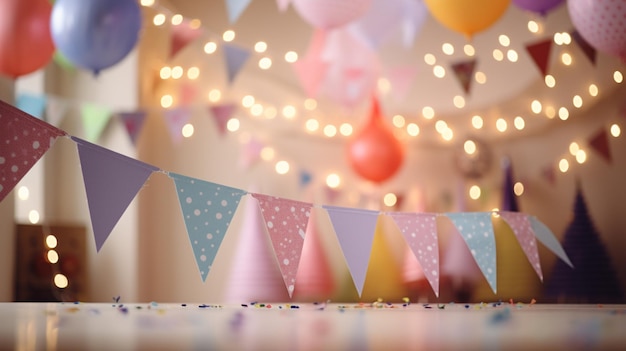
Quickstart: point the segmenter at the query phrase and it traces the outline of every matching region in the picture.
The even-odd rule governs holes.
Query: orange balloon
[[[424,2],[435,19],[448,28],[463,34],[469,39],[476,33],[486,29],[495,23],[504,13],[510,4],[510,0],[424,0]]]
[[[395,174],[403,163],[404,157],[404,147],[394,135],[382,118],[378,101],[374,98],[373,107],[368,124],[348,143],[348,158],[352,167],[360,176],[371,181],[380,183],[386,180]]]
[[[1,0],[0,5],[0,73],[14,78],[31,73],[44,66],[50,61],[54,52],[54,46],[50,32],[50,19],[52,6],[48,0]]]

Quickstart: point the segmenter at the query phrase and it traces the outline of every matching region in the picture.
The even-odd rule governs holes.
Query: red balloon
[[[14,78],[31,73],[46,65],[51,59],[55,49],[50,32],[50,19],[52,7],[49,0],[0,0],[0,73]]]
[[[353,169],[362,177],[371,181],[379,183],[385,181],[396,173],[402,164],[404,159],[404,147],[385,123],[382,117],[378,101],[374,98],[373,107],[368,124],[348,143],[348,158]]]

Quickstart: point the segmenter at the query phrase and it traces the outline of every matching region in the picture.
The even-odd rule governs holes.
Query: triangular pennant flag
[[[192,104],[198,95],[198,91],[197,87],[193,84],[185,82],[182,82],[179,89],[179,96],[180,104],[183,105],[188,105]]]
[[[406,10],[404,4],[404,0],[373,0],[366,13],[348,25],[350,30],[358,37],[374,50],[378,50],[390,37],[393,31],[401,22],[404,16]]]
[[[414,81],[417,74],[417,69],[413,66],[401,66],[389,70],[386,75],[390,83],[391,87],[391,93],[394,100],[399,102],[403,101],[406,97]]]
[[[21,110],[37,118],[42,119],[43,115],[46,105],[47,99],[45,95],[37,95],[26,93],[20,93],[17,97],[16,102],[16,106]]]
[[[580,34],[576,29],[571,34],[571,36],[578,45],[581,50],[589,60],[594,66],[596,65],[597,55],[597,50],[588,43]]]
[[[153,172],[158,171],[156,167],[128,157],[72,136],[77,145],[93,231],[97,251],[99,251],[124,212],[130,203]]]
[[[228,14],[229,22],[232,24],[236,22],[245,10],[250,4],[251,0],[225,0]]]
[[[551,164],[547,166],[543,167],[541,171],[541,174],[546,181],[551,185],[554,185],[556,182],[556,177],[554,168]]]
[[[328,67],[328,63],[324,62],[321,56],[326,40],[326,32],[321,30],[315,30],[308,46],[307,52],[305,56],[297,61],[292,66],[300,82],[300,84],[307,96],[313,98],[317,96],[320,86],[326,75]]]
[[[210,111],[214,118],[216,124],[218,128],[219,135],[224,135],[226,131],[227,122],[228,122],[237,108],[237,105],[230,103],[231,104],[218,105],[209,107]]]
[[[124,112],[118,113],[119,118],[121,119],[130,137],[133,144],[135,144],[138,136],[143,126],[146,116],[146,111],[134,111],[132,112]]]
[[[450,218],[458,231],[465,241],[477,264],[495,294],[497,291],[496,258],[495,239],[491,217],[491,212],[486,212],[482,213],[478,212],[474,213],[464,212],[462,213],[447,213],[446,216]]]
[[[404,0],[405,9],[404,18],[401,23],[402,27],[402,41],[405,48],[409,48],[412,47],[417,35],[421,30],[426,19],[429,15],[429,11],[423,1]]]
[[[366,275],[379,213],[378,211],[346,208],[323,205],[328,213],[352,278],[359,296],[361,295]]]
[[[299,173],[299,185],[300,189],[304,189],[307,185],[311,183],[313,175],[307,170],[302,169]]]
[[[469,94],[471,89],[471,85],[473,81],[474,73],[476,65],[476,59],[470,59],[472,60],[463,61],[452,64],[451,67],[453,71],[465,94]]]
[[[7,195],[54,143],[57,137],[66,135],[66,133],[32,116],[5,102],[0,99],[0,145],[3,145],[0,149],[0,202],[4,199]]]
[[[295,287],[295,280],[298,269],[304,241],[306,230],[310,216],[312,204],[254,193],[253,195],[258,201],[272,244],[283,278],[286,287],[291,298]]]
[[[547,39],[526,46],[526,49],[532,58],[534,62],[544,77],[548,74],[548,67],[551,50],[553,39]]]
[[[608,163],[612,163],[612,156],[611,151],[609,145],[609,140],[607,131],[603,128],[602,128],[589,139],[589,145],[601,155]]]
[[[198,268],[203,282],[205,281],[232,219],[238,207],[241,197],[246,194],[246,191],[197,179],[174,173],[168,175],[174,180],[175,186],[187,232]]]
[[[191,117],[191,111],[189,108],[182,106],[184,107],[180,107],[172,109],[166,109],[164,112],[164,117],[173,142],[177,143],[181,141],[183,136],[182,133],[182,129]]]
[[[549,249],[568,265],[573,268],[573,266],[569,258],[561,245],[556,237],[549,228],[535,217],[530,215],[528,218],[530,220],[532,228],[536,238]]]
[[[291,0],[276,0],[277,6],[280,12],[285,12],[288,8],[288,7],[291,2]]]
[[[387,214],[394,219],[396,224],[401,231],[408,245],[419,262],[423,272],[436,296],[439,297],[439,251],[437,230],[436,215],[427,213],[407,213],[396,212]]]
[[[184,19],[183,22],[177,25],[172,25],[170,31],[171,29],[171,37],[169,58],[174,57],[178,52],[184,48],[190,43],[198,38],[203,34],[201,28],[199,27],[192,26],[190,21]]]
[[[47,103],[45,115],[45,120],[52,125],[56,126],[60,125],[64,117],[67,110],[67,104],[64,100],[52,97],[49,97]]]
[[[250,55],[250,51],[246,49],[230,44],[224,43],[223,46],[225,57],[227,69],[227,74],[228,82],[231,83],[233,82],[244,65],[248,59]]]
[[[259,140],[254,137],[250,137],[250,139],[246,141],[241,149],[240,160],[240,164],[242,168],[247,169],[253,165],[260,159],[260,155],[262,150],[264,146]]]
[[[88,103],[84,103],[81,107],[81,114],[86,140],[92,142],[96,142],[107,125],[111,117],[111,112],[105,107],[99,105]]]
[[[517,212],[501,211],[499,213],[513,231],[522,249],[534,270],[537,274],[541,281],[543,281],[543,276],[535,236],[533,233],[532,227],[527,215],[522,213]]]
[[[56,50],[53,55],[53,61],[65,70],[69,71],[73,71],[75,68],[72,62],[69,61],[62,53],[57,50]]]

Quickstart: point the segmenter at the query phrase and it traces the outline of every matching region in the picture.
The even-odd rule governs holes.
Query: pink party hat
[[[325,254],[322,241],[317,226],[317,222],[316,210],[312,209],[308,223],[298,269],[294,293],[295,298],[299,300],[322,301],[330,298],[334,288],[334,278],[329,263]]]
[[[234,260],[227,283],[225,301],[235,303],[247,303],[257,301],[261,302],[280,301],[289,301],[289,296],[272,250],[270,241],[265,229],[265,224],[256,198],[248,196],[246,200],[246,204],[242,226],[234,256]]]

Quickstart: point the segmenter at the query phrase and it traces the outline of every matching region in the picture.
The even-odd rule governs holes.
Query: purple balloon
[[[68,60],[77,66],[92,70],[97,74],[100,70],[114,65],[126,57],[136,44],[142,24],[141,10],[136,0],[57,0],[53,7],[50,23],[52,37],[56,47]]]
[[[559,5],[565,1],[563,0],[513,0],[514,4],[521,9],[545,15],[551,10]]]

